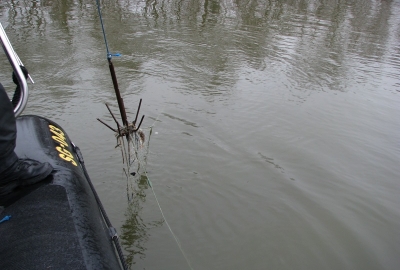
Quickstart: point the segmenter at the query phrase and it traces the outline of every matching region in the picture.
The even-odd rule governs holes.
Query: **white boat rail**
[[[16,117],[20,115],[25,108],[27,104],[28,98],[28,87],[27,82],[21,67],[24,65],[14,50],[7,36],[1,23],[0,24],[0,38],[3,49],[13,69],[19,83],[21,93],[20,94],[20,98],[14,109],[14,113]],[[28,76],[33,83],[32,77]]]

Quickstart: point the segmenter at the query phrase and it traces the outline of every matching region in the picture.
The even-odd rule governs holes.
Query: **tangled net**
[[[145,176],[146,173],[147,159],[149,151],[150,140],[152,133],[152,126],[147,128],[139,129],[135,132],[132,132],[125,136],[121,136],[117,132],[116,136],[117,140],[117,146],[115,147],[120,147],[122,156],[123,163],[125,166],[123,170],[128,178],[132,178],[132,177],[136,180],[140,180],[141,177]]]
[[[152,132],[152,126],[148,128],[140,128],[145,115],[143,115],[139,123],[137,124],[138,117],[142,100],[140,100],[134,122],[128,122],[128,121],[124,112],[125,118],[123,118],[124,125],[122,126],[117,120],[107,103],[105,104],[116,124],[118,128],[113,128],[98,118],[97,120],[113,131],[117,140],[117,144],[116,148],[120,146],[123,164],[125,165],[123,169],[127,178],[127,186],[128,200],[131,200],[133,196],[137,195],[138,189],[133,186],[133,182],[139,185],[139,181],[146,181],[149,185],[146,172],[147,158],[149,151],[149,145]],[[136,181],[128,181],[133,178]]]

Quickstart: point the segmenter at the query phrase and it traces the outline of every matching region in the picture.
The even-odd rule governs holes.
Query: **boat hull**
[[[50,163],[54,169],[51,175],[44,182],[16,191],[8,202],[0,218],[10,214],[11,219],[0,224],[0,269],[121,269],[109,231],[84,172],[84,166],[66,132],[57,124],[45,118],[36,116],[23,116],[17,118],[17,141],[15,151],[20,158],[27,158]]]

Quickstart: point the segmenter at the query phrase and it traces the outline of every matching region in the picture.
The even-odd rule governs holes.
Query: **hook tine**
[[[106,102],[105,104],[110,113],[117,125],[118,127],[119,125],[119,124],[114,115],[109,107],[109,106]]]
[[[116,132],[118,131],[107,124],[103,122],[103,121],[98,118],[97,119],[97,120],[110,129],[115,132]]]
[[[138,131],[142,123],[145,116],[146,115],[143,115],[139,124],[137,128],[133,130],[135,131],[134,132]]]
[[[121,130],[120,126],[118,122],[116,122],[119,136],[123,136],[121,134]]]
[[[141,107],[142,99],[140,99],[140,100],[137,111],[134,122],[133,123],[135,126],[136,124],[136,123],[139,113]]]
[[[117,126],[117,130],[113,129],[116,133],[117,131],[120,137],[121,135],[121,130],[119,122],[117,121],[114,115],[109,107],[109,106],[106,102],[105,104],[106,106],[114,120]],[[100,121],[99,118],[98,120]]]

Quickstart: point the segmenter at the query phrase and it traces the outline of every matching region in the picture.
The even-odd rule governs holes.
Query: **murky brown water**
[[[112,52],[120,52],[123,57],[113,58],[129,117],[133,119],[139,99],[143,97],[142,112],[146,115],[144,126],[154,125],[148,160],[148,174],[166,217],[193,269],[398,269],[400,262],[400,9],[400,1],[308,1],[304,0],[270,1],[107,1],[101,2],[108,42]],[[84,154],[89,173],[114,225],[118,227],[128,259],[134,262],[133,269],[191,269],[161,216],[154,195],[144,179],[138,184],[126,179],[122,171],[121,156],[112,133],[95,119],[112,121],[103,103],[108,102],[118,111],[106,60],[106,52],[94,0],[6,1],[0,3],[0,20],[16,50],[36,81],[25,113],[45,116],[61,124]],[[0,78],[5,87],[12,88],[10,72],[2,68]]]

